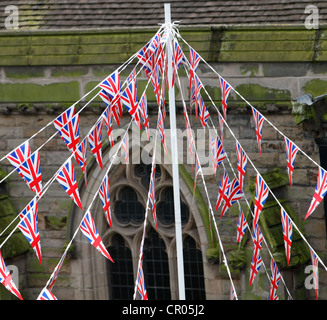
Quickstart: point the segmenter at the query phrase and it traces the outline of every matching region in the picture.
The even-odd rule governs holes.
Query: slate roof
[[[17,6],[19,10],[19,30],[33,29],[58,29],[105,28],[140,27],[156,26],[164,21],[164,4],[168,0],[150,0],[146,1],[136,0],[39,0],[1,0],[0,5],[0,31],[5,31],[4,22],[6,17],[5,10],[6,6],[13,5]],[[202,0],[190,1],[170,0],[172,12],[172,20],[181,20],[181,25],[201,25],[224,24],[228,25],[249,24],[303,24],[307,16],[304,11],[307,5],[316,5],[319,10],[319,24],[327,24],[327,0],[314,1],[306,0],[248,0],[206,1]]]

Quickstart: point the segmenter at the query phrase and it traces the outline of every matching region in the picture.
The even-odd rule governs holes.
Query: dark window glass
[[[152,165],[147,165],[142,163],[137,165],[136,164],[134,171],[136,175],[136,176],[140,177],[143,184],[147,187],[148,187],[150,180]],[[155,179],[160,178],[161,174],[161,167],[158,165],[156,165],[155,174]]]
[[[108,264],[110,283],[110,299],[121,299],[119,300],[128,299],[132,299],[134,291],[134,282],[133,269],[132,258],[130,249],[125,246],[124,239],[119,235],[114,235],[112,246],[108,248],[109,253],[114,261],[114,263],[108,260]]]
[[[154,300],[171,299],[169,270],[168,259],[164,242],[153,229],[151,231],[146,239],[144,246],[144,260],[143,265],[144,269],[145,285],[147,293],[149,299]]]
[[[175,221],[174,201],[173,194],[173,188],[168,188],[162,192],[162,198],[158,204],[157,209],[157,215],[159,220],[164,224],[169,225],[174,223]],[[182,224],[184,224],[188,222],[189,218],[189,211],[186,205],[181,200],[181,218]]]
[[[187,236],[184,241],[183,248],[184,267],[185,283],[185,294],[187,300],[205,300],[205,291],[204,282],[203,267],[202,254],[200,250],[196,248],[196,244],[193,238],[189,236]]]
[[[145,215],[145,210],[142,204],[138,201],[136,192],[130,187],[126,187],[121,190],[119,195],[119,199],[116,203],[114,212],[119,222],[126,224],[130,222],[141,223],[143,222]]]

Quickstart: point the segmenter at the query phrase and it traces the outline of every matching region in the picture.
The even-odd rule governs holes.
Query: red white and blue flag
[[[293,234],[292,225],[293,224],[292,221],[288,215],[282,207],[281,209],[281,219],[283,232],[283,236],[285,248],[286,257],[287,259],[287,263],[289,266],[289,263],[291,255],[292,235]]]
[[[319,169],[316,187],[315,190],[314,195],[307,213],[305,217],[306,220],[313,212],[319,204],[323,199],[327,191],[327,173],[324,169],[320,167]]]
[[[248,226],[247,222],[245,218],[245,216],[243,212],[242,208],[240,208],[240,212],[237,225],[237,241],[240,243],[245,233]]]
[[[128,111],[140,129],[141,129],[141,126],[138,111],[139,107],[137,99],[137,91],[136,82],[135,80],[130,83],[129,84],[123,92],[121,96],[121,99],[126,107]]]
[[[207,127],[206,126],[207,121],[210,115],[204,103],[203,99],[201,95],[199,95],[199,115],[203,128]]]
[[[104,245],[100,236],[97,231],[93,218],[90,212],[91,211],[87,211],[80,225],[80,229],[90,243],[101,253],[107,258],[111,261],[114,262]]]
[[[223,216],[227,209],[231,207],[234,203],[240,200],[244,195],[242,191],[240,190],[240,186],[239,182],[237,178],[235,178],[229,183],[228,187],[225,192],[225,199],[224,197],[225,202],[221,212],[221,217]]]
[[[122,116],[122,112],[121,96],[121,87],[120,76],[117,70],[116,71],[107,77],[99,86],[107,92],[111,100],[112,108],[118,110],[121,119]]]
[[[75,113],[75,111],[74,106],[72,106],[69,108],[56,118],[53,122],[53,123],[55,127],[61,136],[61,128],[65,125],[74,117]]]
[[[37,299],[38,300],[43,300],[47,301],[52,300],[50,301],[54,300],[58,300],[56,296],[50,291],[46,288],[43,288],[43,289]]]
[[[153,56],[153,51],[150,50],[150,44],[148,43],[138,52],[137,57],[140,63],[148,78],[150,77],[152,70],[153,62],[152,64]]]
[[[276,263],[272,258],[271,261],[271,271],[270,284],[270,288],[269,293],[268,300],[277,300],[279,299],[277,293],[278,286],[280,281],[281,277],[279,270]]]
[[[194,91],[195,98],[195,102],[196,118],[198,113],[198,111],[197,110],[199,105],[200,97],[200,91],[203,86],[203,85],[199,77],[195,73],[194,79],[194,83],[195,83],[194,87],[195,93]]]
[[[222,177],[218,191],[218,194],[216,206],[216,210],[218,210],[218,209],[222,203],[226,200],[226,195],[225,195],[227,190],[229,186],[230,181],[228,175],[226,171],[224,171],[224,175]]]
[[[184,60],[184,54],[179,45],[178,41],[175,38],[173,42],[172,53],[173,57],[172,61],[173,67],[173,71],[171,87],[175,86],[174,85],[176,74],[180,65]]]
[[[247,165],[247,156],[241,146],[237,140],[236,142],[236,146],[237,162],[237,166],[239,175],[239,179],[241,190],[242,192],[243,188],[243,185],[245,174],[246,169]]]
[[[290,183],[291,189],[292,187],[292,177],[294,169],[294,166],[296,155],[299,149],[292,141],[285,137],[286,158],[287,160],[287,168],[289,176]]]
[[[7,158],[10,162],[16,169],[16,170],[21,176],[24,180],[26,183],[26,181],[23,174],[21,172],[20,168],[21,164],[25,161],[30,157],[31,153],[30,145],[28,141],[27,141],[18,147],[8,155],[7,154]]]
[[[313,284],[316,291],[316,300],[318,300],[319,280],[318,282],[318,257],[314,251],[310,248],[310,252],[312,265],[313,269],[312,268],[313,274]]]
[[[102,152],[102,132],[103,124],[102,117],[99,122],[95,125],[93,129],[88,136],[88,139],[91,150],[95,158],[101,169],[103,169]]]
[[[52,291],[52,289],[54,285],[60,271],[62,266],[67,253],[67,250],[66,250],[61,258],[59,262],[55,268],[49,280],[48,285],[49,291]]]
[[[231,86],[221,77],[219,77],[219,81],[221,93],[222,107],[225,121],[226,119],[227,121],[227,107],[228,97],[231,90]]]
[[[195,190],[197,179],[198,176],[201,170],[201,167],[199,159],[197,155],[196,156],[196,162],[195,171],[194,186],[193,195],[195,194]]]
[[[259,227],[259,225],[256,225],[253,231],[253,235],[254,249],[253,256],[258,256],[262,247],[263,236],[261,231]]]
[[[257,224],[254,228],[253,240],[254,244],[254,249],[252,258],[251,263],[250,272],[250,276],[249,287],[252,284],[263,262],[260,253],[262,246],[263,237],[260,229],[258,225]]]
[[[261,153],[261,145],[262,135],[262,131],[264,120],[264,118],[262,114],[253,107],[252,106],[252,111],[254,120],[255,128],[257,139],[259,151],[260,155]]]
[[[41,265],[42,264],[40,236],[38,228],[38,212],[37,205],[36,201],[32,200],[28,206],[24,210],[20,215],[21,220],[18,227],[21,231],[27,240],[31,245]]]
[[[99,189],[99,194],[100,200],[101,200],[105,215],[107,221],[110,226],[111,230],[112,228],[111,212],[110,205],[110,194],[109,181],[108,176],[105,176]]]
[[[139,108],[141,116],[143,123],[145,129],[147,134],[148,140],[150,143],[150,137],[149,124],[148,109],[147,104],[147,100],[146,93],[144,92],[139,102]]]
[[[115,105],[111,103],[111,99],[112,100],[108,93],[103,89],[99,92],[99,96],[101,97],[103,101],[109,109],[107,112],[108,118],[108,125],[109,123],[109,116],[111,112],[111,117],[113,116],[118,126],[120,126],[120,117],[122,117],[122,111],[120,116],[118,112],[120,112],[117,104]],[[121,101],[120,104],[121,106]]]
[[[152,84],[155,96],[157,100],[158,105],[160,105],[160,101],[161,97],[160,92],[159,75],[159,73],[158,64],[156,64],[153,69],[150,79]]]
[[[213,165],[214,173],[216,176],[216,172],[218,168],[221,163],[226,157],[226,155],[224,151],[223,145],[221,141],[218,136],[216,138],[212,137],[211,138],[211,146]]]
[[[87,159],[87,142],[85,137],[82,142],[79,145],[77,149],[78,159],[78,163],[80,166],[84,174],[85,184],[87,185],[86,171]]]
[[[165,135],[164,120],[162,114],[161,109],[159,106],[158,116],[158,120],[157,125],[161,138],[162,142],[167,158],[168,158],[168,153],[165,140]]]
[[[262,258],[261,257],[259,253],[257,256],[255,256],[253,255],[251,260],[250,273],[249,286],[251,286],[263,262]]]
[[[269,191],[268,187],[263,179],[260,175],[261,174],[257,174],[256,180],[255,197],[254,210],[254,214],[253,227],[255,228],[259,219],[260,214],[267,199],[269,192]]]
[[[144,280],[143,265],[143,248],[140,249],[142,250],[141,255],[138,269],[137,278],[137,289],[140,295],[141,300],[148,300],[148,298]]]
[[[1,251],[0,253],[0,281],[5,287],[8,290],[15,295],[21,300],[23,300],[23,299],[15,284],[7,267],[2,256]]]
[[[83,211],[78,188],[78,187],[75,176],[73,164],[71,160],[70,158],[62,167],[58,174],[57,173],[56,179],[75,203]]]
[[[189,81],[189,93],[190,95],[192,84],[192,82],[194,82],[195,73],[197,69],[198,65],[201,60],[201,58],[195,50],[191,47],[189,49],[190,54],[190,58],[189,63],[190,61],[189,76],[190,76]]]
[[[111,147],[115,146],[114,145],[113,132],[112,115],[112,109],[110,105],[109,106],[108,105],[102,115],[102,118],[105,124],[107,129],[107,133]]]
[[[40,161],[38,151],[36,151],[25,161],[21,164],[20,168],[20,172],[22,175],[24,180],[32,191],[36,193],[36,194],[40,196],[42,192],[42,178],[41,174]]]

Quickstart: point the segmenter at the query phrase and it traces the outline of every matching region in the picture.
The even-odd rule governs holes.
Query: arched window
[[[115,300],[132,299],[134,290],[134,282],[132,257],[131,252],[129,248],[125,246],[125,242],[121,235],[117,234],[113,237],[111,246],[108,249],[114,261],[114,263],[108,261],[109,280],[110,294],[110,299]]]
[[[164,241],[159,237],[158,233],[151,229],[145,241],[144,248],[144,260],[143,265],[144,269],[145,283],[146,288],[149,299],[154,300],[171,299],[170,281],[169,270],[168,256],[166,251],[166,247]]]
[[[124,187],[119,193],[119,199],[116,203],[114,212],[115,212],[116,217],[120,223],[124,224],[128,224],[129,222],[133,222],[139,224],[144,221],[145,214],[145,210],[142,204],[138,200],[137,194],[133,188],[129,187]]]
[[[161,194],[157,208],[157,215],[160,222],[166,225],[170,225],[174,223],[175,219],[173,188],[169,187],[171,188],[166,188]],[[181,218],[182,224],[184,224],[188,222],[189,218],[189,211],[186,205],[181,200]]]
[[[196,248],[196,244],[193,238],[187,235],[183,243],[184,270],[185,280],[185,294],[187,300],[203,300],[206,298],[205,293],[204,281],[203,268],[202,254],[200,250]]]

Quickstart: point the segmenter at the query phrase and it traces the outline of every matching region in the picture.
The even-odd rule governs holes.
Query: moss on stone
[[[302,88],[305,93],[310,94],[314,97],[316,97],[327,93],[327,81],[325,80],[318,79],[314,79],[307,82],[306,83],[303,88]]]

